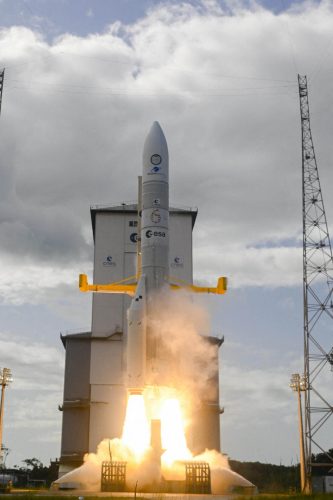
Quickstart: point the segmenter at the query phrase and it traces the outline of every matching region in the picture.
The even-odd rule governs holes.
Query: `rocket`
[[[152,370],[152,360],[157,359],[157,351],[149,331],[149,327],[147,319],[154,296],[164,287],[168,287],[172,290],[183,288],[196,293],[205,293],[224,294],[227,287],[227,281],[225,277],[219,277],[216,288],[202,287],[189,284],[185,286],[170,282],[169,273],[169,159],[167,142],[161,127],[156,120],[152,125],[144,144],[143,155],[141,195],[138,205],[140,237],[138,244],[140,256],[138,260],[137,283],[124,284],[125,280],[121,282],[108,284],[89,284],[86,274],[80,274],[79,285],[81,291],[89,291],[105,293],[124,293],[133,297],[127,313],[127,362],[126,385],[130,394],[141,394],[147,383],[147,367]]]
[[[139,217],[141,211],[141,273],[135,294],[127,314],[128,319],[127,340],[127,387],[130,393],[140,393],[145,385],[147,368],[147,353],[151,342],[147,333],[147,310],[151,303],[152,296],[169,281],[169,162],[167,142],[159,123],[155,121],[152,126],[144,143],[143,156],[141,208],[139,206]]]

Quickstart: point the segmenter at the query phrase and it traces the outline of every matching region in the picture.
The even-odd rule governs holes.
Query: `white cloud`
[[[199,270],[197,274],[199,279],[211,278],[209,280],[215,282],[218,273],[229,277],[229,286],[233,288],[247,286],[291,286],[300,285],[302,278],[302,249],[298,247],[252,248],[244,248],[240,246],[221,246],[221,250],[218,252],[213,248],[208,245],[201,248],[195,253],[195,267]],[[216,270],[214,276],[211,271],[212,267]]]
[[[1,30],[0,46],[7,67],[2,118],[1,167],[3,177],[0,228],[3,251],[20,259],[24,256],[60,269],[65,261],[69,264],[91,258],[91,243],[88,207],[90,203],[115,202],[136,197],[136,177],[139,172],[143,140],[152,120],[158,118],[166,131],[171,157],[171,197],[182,204],[199,205],[199,215],[195,232],[199,253],[198,265],[206,261],[205,270],[206,275],[215,273],[216,260],[213,255],[224,255],[227,271],[235,274],[234,285],[267,285],[294,284],[299,275],[296,262],[297,249],[281,248],[254,250],[250,248],[264,241],[277,241],[298,236],[301,230],[300,132],[296,76],[292,63],[291,37],[301,72],[306,72],[318,63],[318,54],[328,43],[333,22],[332,8],[328,2],[302,4],[295,10],[278,15],[257,7],[250,10],[230,5],[229,15],[221,13],[216,2],[204,2],[201,10],[187,4],[167,8],[162,5],[151,10],[148,16],[128,27],[115,22],[106,33],[82,38],[68,34],[60,36],[51,46],[30,30],[18,27]],[[329,159],[332,147],[327,135],[329,117],[315,116],[314,129],[321,157]],[[310,88],[311,108],[314,112],[321,107],[330,94],[323,70]],[[333,179],[325,160],[321,166],[323,187]],[[333,214],[333,206],[326,193],[328,214]],[[329,50],[325,56],[325,67],[329,67],[331,55]]]
[[[3,256],[2,261],[2,267],[0,271],[0,302],[5,303],[12,303],[18,305],[26,303],[36,304],[45,303],[54,299],[56,295],[61,296],[65,289],[69,300],[74,291],[79,296],[78,283],[78,279],[80,272],[91,273],[91,264],[87,262],[69,267],[61,266],[56,261],[54,265],[35,262],[25,258],[19,259],[15,259],[15,257]]]

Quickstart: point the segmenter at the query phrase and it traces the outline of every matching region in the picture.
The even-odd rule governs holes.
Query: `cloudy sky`
[[[212,283],[219,274],[229,276],[230,291],[227,296],[209,300],[214,332],[225,334],[221,363],[221,403],[225,408],[222,431],[223,451],[235,459],[291,464],[298,460],[296,401],[288,386],[291,372],[302,370],[301,149],[297,73],[308,75],[313,133],[330,229],[333,223],[332,170],[333,93],[331,84],[333,68],[333,7],[331,1],[245,0],[194,0],[190,1],[116,0],[0,0],[0,66],[6,68],[0,126],[0,346],[0,365],[13,368],[14,382],[7,392],[4,442],[11,450],[7,460],[10,466],[34,455],[46,463],[60,454],[61,413],[56,408],[62,400],[64,353],[58,332],[90,327],[91,298],[77,291],[77,273],[92,270],[92,241],[89,206],[134,200],[144,138],[153,120],[159,120],[167,137],[171,162],[171,201],[175,204],[200,208],[194,234],[195,281]]]

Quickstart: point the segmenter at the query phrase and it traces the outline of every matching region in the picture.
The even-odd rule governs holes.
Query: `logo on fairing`
[[[161,167],[157,166],[154,166],[153,168],[152,166],[151,173],[157,173],[159,172]]]
[[[161,156],[157,154],[153,154],[151,157],[151,163],[154,165],[158,165],[160,164],[162,160]]]
[[[156,224],[160,222],[161,220],[161,214],[159,210],[158,209],[154,209],[151,214],[151,221]]]

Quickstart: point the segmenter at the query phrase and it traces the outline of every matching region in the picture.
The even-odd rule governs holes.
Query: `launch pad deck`
[[[33,495],[39,497],[61,496],[74,497],[77,499],[82,498],[96,497],[107,498],[112,498],[133,499],[133,498],[149,500],[200,500],[231,500],[239,497],[239,493],[237,494],[213,495],[215,494],[195,494],[157,493],[136,493],[138,494],[127,492],[98,492],[71,490],[66,491],[60,491]]]

